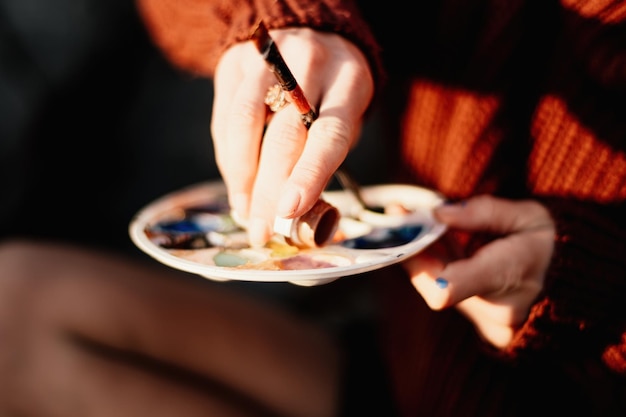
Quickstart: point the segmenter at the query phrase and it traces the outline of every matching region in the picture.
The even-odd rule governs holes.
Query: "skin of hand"
[[[267,89],[276,83],[276,79],[251,41],[234,44],[224,53],[218,63],[214,79],[214,98],[211,123],[211,130],[217,165],[226,185],[230,204],[237,217],[247,224],[250,243],[254,246],[261,246],[270,239],[274,217],[295,218],[307,212],[317,200],[335,171],[355,144],[360,133],[363,116],[373,97],[374,83],[370,67],[365,57],[355,45],[336,34],[319,32],[306,28],[289,28],[269,31],[283,57],[311,105],[318,111],[318,118],[307,131],[294,105],[289,105],[268,117],[269,108],[263,103]]]
[[[471,321],[482,338],[497,348],[503,348],[510,343],[515,331],[524,323],[532,304],[542,289],[546,272],[554,252],[555,225],[547,209],[535,200],[513,201],[485,195],[480,195],[460,203],[443,205],[435,209],[434,214],[439,221],[448,225],[452,229],[493,234],[498,237],[480,248],[469,258],[455,256],[445,240],[440,240],[423,252],[405,261],[403,265],[409,274],[412,283],[432,310],[439,310],[454,306]]]

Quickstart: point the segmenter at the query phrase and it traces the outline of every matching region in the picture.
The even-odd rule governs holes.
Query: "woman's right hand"
[[[261,247],[270,238],[274,217],[296,218],[307,212],[317,200],[335,171],[343,161],[358,138],[363,116],[373,97],[374,83],[370,67],[365,57],[355,45],[336,34],[319,32],[306,28],[290,28],[269,31],[287,64],[310,102],[318,111],[318,118],[307,131],[294,105],[290,105],[273,114],[268,123],[268,109],[264,102],[266,91],[277,82],[252,41],[235,44],[226,51],[218,63],[214,80],[215,87],[211,129],[217,164],[228,190],[229,203],[238,216],[247,222],[250,244]]]

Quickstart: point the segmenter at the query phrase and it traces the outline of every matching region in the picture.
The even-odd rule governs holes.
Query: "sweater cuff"
[[[199,76],[212,77],[219,59],[226,49],[237,42],[248,40],[256,24],[262,19],[269,29],[292,27],[308,27],[316,30],[340,34],[355,44],[367,57],[378,89],[384,80],[379,47],[354,1],[324,0],[301,0],[296,3],[283,0],[224,0],[220,1],[190,0],[165,1],[155,0],[136,0],[138,9],[154,42],[174,65],[186,71]]]
[[[557,232],[553,259],[547,274],[543,292],[531,309],[528,320],[516,334],[514,340],[503,353],[511,357],[521,358],[532,351],[568,353],[575,356],[584,352],[593,354],[611,368],[617,371],[626,369],[626,341],[622,333],[626,328],[626,303],[622,300],[626,290],[626,231],[624,225],[624,204],[597,204],[554,199],[542,201],[550,210],[557,226]]]
[[[355,44],[365,56],[369,63],[378,91],[386,81],[386,77],[381,58],[381,49],[373,35],[370,26],[361,14],[355,1],[327,0],[302,0],[298,2],[299,8],[295,9],[290,6],[293,2],[282,0],[257,0],[258,17],[264,21],[268,28],[300,27],[307,27],[320,31],[338,34]]]

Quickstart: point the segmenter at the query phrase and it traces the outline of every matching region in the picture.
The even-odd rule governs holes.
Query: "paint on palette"
[[[213,258],[216,266],[239,269],[262,270],[292,270],[315,269],[330,268],[340,266],[346,266],[354,263],[352,258],[341,255],[320,254],[310,253],[298,253],[294,255],[286,256],[282,257],[274,255],[270,255],[262,260],[249,257],[249,252],[244,255],[243,251],[239,253],[227,250],[224,250],[217,253]]]
[[[324,260],[319,260],[312,256],[308,255],[297,255],[288,258],[282,259],[277,262],[278,266],[283,270],[291,270],[312,269],[316,269],[333,267],[337,266],[337,265]]]
[[[155,244],[165,249],[197,249],[228,246],[239,247],[247,246],[242,239],[229,239],[229,237],[243,234],[244,232],[227,213],[228,207],[220,203],[186,208],[180,217],[162,220],[146,228],[145,232],[147,237]]]
[[[400,246],[409,243],[420,235],[424,228],[422,224],[409,224],[396,227],[388,228],[377,228],[366,234],[355,238],[345,240],[339,243],[343,246],[352,249],[380,249]]]
[[[216,266],[233,268],[248,264],[250,261],[249,259],[240,255],[239,254],[227,251],[220,251],[212,258]]]
[[[228,204],[221,202],[190,207],[178,212],[178,216],[173,216],[155,223],[145,229],[146,236],[155,244],[164,249],[171,250],[182,249],[178,256],[185,257],[185,252],[189,255],[197,250],[212,248],[219,249],[212,257],[212,262],[219,267],[242,269],[273,270],[294,270],[328,268],[348,265],[354,262],[353,258],[343,256],[335,253],[322,256],[318,249],[305,253],[299,249],[284,242],[273,239],[263,248],[253,249],[248,245],[246,232],[235,223],[229,213]],[[352,250],[366,250],[390,248],[406,244],[417,238],[424,230],[424,224],[409,224],[393,227],[375,227],[356,220],[343,223],[345,230],[339,230],[331,246],[339,246]]]

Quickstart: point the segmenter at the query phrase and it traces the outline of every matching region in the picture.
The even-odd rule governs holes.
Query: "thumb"
[[[441,309],[458,303],[475,295],[482,296],[524,291],[535,293],[540,282],[527,278],[540,276],[547,266],[552,248],[554,226],[547,210],[537,202],[528,200],[516,202],[485,195],[471,198],[462,203],[441,206],[435,209],[435,217],[440,221],[458,229],[477,232],[488,232],[500,235],[499,239],[494,240],[478,249],[471,257],[442,262],[436,268],[432,267],[432,262],[424,262],[424,256],[418,256],[410,266],[413,284],[432,308]]]
[[[517,256],[514,246],[506,244],[492,244],[480,249],[472,258],[460,259],[446,263],[439,258],[434,258],[428,253],[420,254],[406,261],[406,266],[409,270],[412,283],[431,308],[437,310],[447,308],[475,295],[482,295],[502,290],[508,286],[514,287],[513,282],[506,284],[504,277],[511,281],[517,281],[519,277],[514,267],[518,263],[511,263],[511,257]]]
[[[452,227],[469,231],[480,231],[498,234],[506,234],[543,227],[549,227],[552,223],[548,211],[537,202],[528,200],[522,201],[513,201],[488,195],[479,195],[459,203],[442,205],[434,209],[434,215],[437,220]]]

